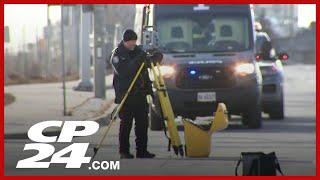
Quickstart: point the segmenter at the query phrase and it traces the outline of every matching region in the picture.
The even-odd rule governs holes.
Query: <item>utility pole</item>
[[[50,10],[49,12],[50,5],[47,5],[47,30],[46,34],[47,38],[46,36],[47,42],[47,58],[45,64],[45,72],[46,70],[45,74],[46,78],[48,78],[50,74],[49,71],[50,67],[49,69],[49,64],[51,61],[50,45],[51,31],[51,27],[50,14]]]
[[[4,29],[5,32],[3,33],[5,34],[4,41],[5,50],[4,61],[7,62],[8,62],[9,59],[7,58],[11,57],[9,55],[10,52],[9,51],[10,35],[10,30],[9,26],[5,26]],[[8,73],[5,67],[4,69],[4,79],[6,83],[8,78]]]
[[[105,27],[106,27],[105,22],[105,6],[103,5],[94,5],[94,94],[96,98],[100,98],[104,99],[106,98],[105,91],[105,78],[106,58],[105,36],[106,32]]]
[[[65,116],[67,115],[66,108],[66,91],[65,74],[65,67],[64,50],[64,9],[62,3],[61,6],[61,55],[62,71],[62,80],[63,96],[63,115]]]
[[[77,87],[73,88],[76,90],[81,91],[92,91],[93,87],[90,77],[91,77],[90,68],[90,59],[91,55],[89,37],[90,32],[91,28],[92,5],[82,5],[81,12],[81,18],[80,39],[80,53],[81,51],[80,60],[80,79],[81,79]]]
[[[26,27],[24,23],[23,27],[23,31],[22,29],[23,33],[22,38],[23,39],[22,42],[23,42],[22,46],[23,52],[22,50],[23,54],[23,63],[24,61],[23,65],[24,73],[25,78],[29,79],[28,66],[28,59],[29,59],[28,57],[29,53],[27,48],[26,37]]]
[[[40,68],[41,67],[39,72],[32,72],[35,74],[32,74],[37,76],[38,75],[42,77],[43,77],[43,72],[42,68],[43,66],[43,62],[41,54],[41,45],[39,41],[38,29],[36,27],[36,39],[35,48],[36,46],[35,51],[36,51],[35,56],[35,60],[38,65],[39,63]]]
[[[81,24],[80,23],[81,19],[81,5],[77,5],[73,6],[73,22],[74,22],[73,26],[75,33],[76,39],[75,37],[76,44],[75,48],[77,63],[77,69],[80,73],[80,32]]]

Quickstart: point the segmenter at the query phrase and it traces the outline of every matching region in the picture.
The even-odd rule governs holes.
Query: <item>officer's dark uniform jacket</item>
[[[110,60],[114,70],[113,84],[115,91],[115,104],[119,104],[123,98],[130,85],[140,66],[144,60],[145,56],[143,50],[136,46],[134,50],[129,50],[124,47],[123,42],[121,42],[116,49],[114,49]],[[129,100],[131,96],[144,96],[148,94],[152,94],[152,83],[150,80],[147,69],[148,68],[144,67],[135,84],[132,90],[129,95]]]

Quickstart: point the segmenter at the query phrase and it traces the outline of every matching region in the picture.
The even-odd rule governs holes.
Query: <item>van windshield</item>
[[[227,15],[197,14],[186,14],[188,15],[165,17],[158,17],[157,19],[156,26],[159,34],[159,38],[161,49],[165,52],[228,52],[232,51],[236,52],[250,49],[250,32],[249,17],[239,14]]]

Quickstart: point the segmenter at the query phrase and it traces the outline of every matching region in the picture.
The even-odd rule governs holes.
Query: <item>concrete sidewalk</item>
[[[63,108],[62,83],[35,84],[21,85],[6,86],[4,91],[14,95],[16,99],[13,103],[5,107],[5,137],[14,137],[18,134],[26,134],[31,126],[39,122],[50,120],[83,120],[96,117],[103,115],[103,112],[94,112],[82,113],[78,111],[81,110],[93,111],[99,107],[79,107],[82,106],[97,106],[98,102],[103,102],[103,104],[110,103],[112,104],[114,97],[114,93],[111,85],[112,83],[112,75],[106,76],[106,84],[107,88],[105,101],[94,99],[89,99],[94,96],[94,92],[88,92],[74,91],[73,89],[78,83],[78,81],[68,82],[66,84],[66,97],[67,111],[74,111],[73,116],[63,116]],[[47,131],[55,131],[57,130],[48,128]],[[107,110],[105,106],[103,110]],[[89,105],[85,105],[86,102]]]

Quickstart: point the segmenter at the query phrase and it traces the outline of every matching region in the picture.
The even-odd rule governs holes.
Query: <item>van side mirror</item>
[[[278,60],[279,59],[282,61],[287,61],[289,59],[289,55],[286,53],[280,53],[276,56],[278,56]]]

